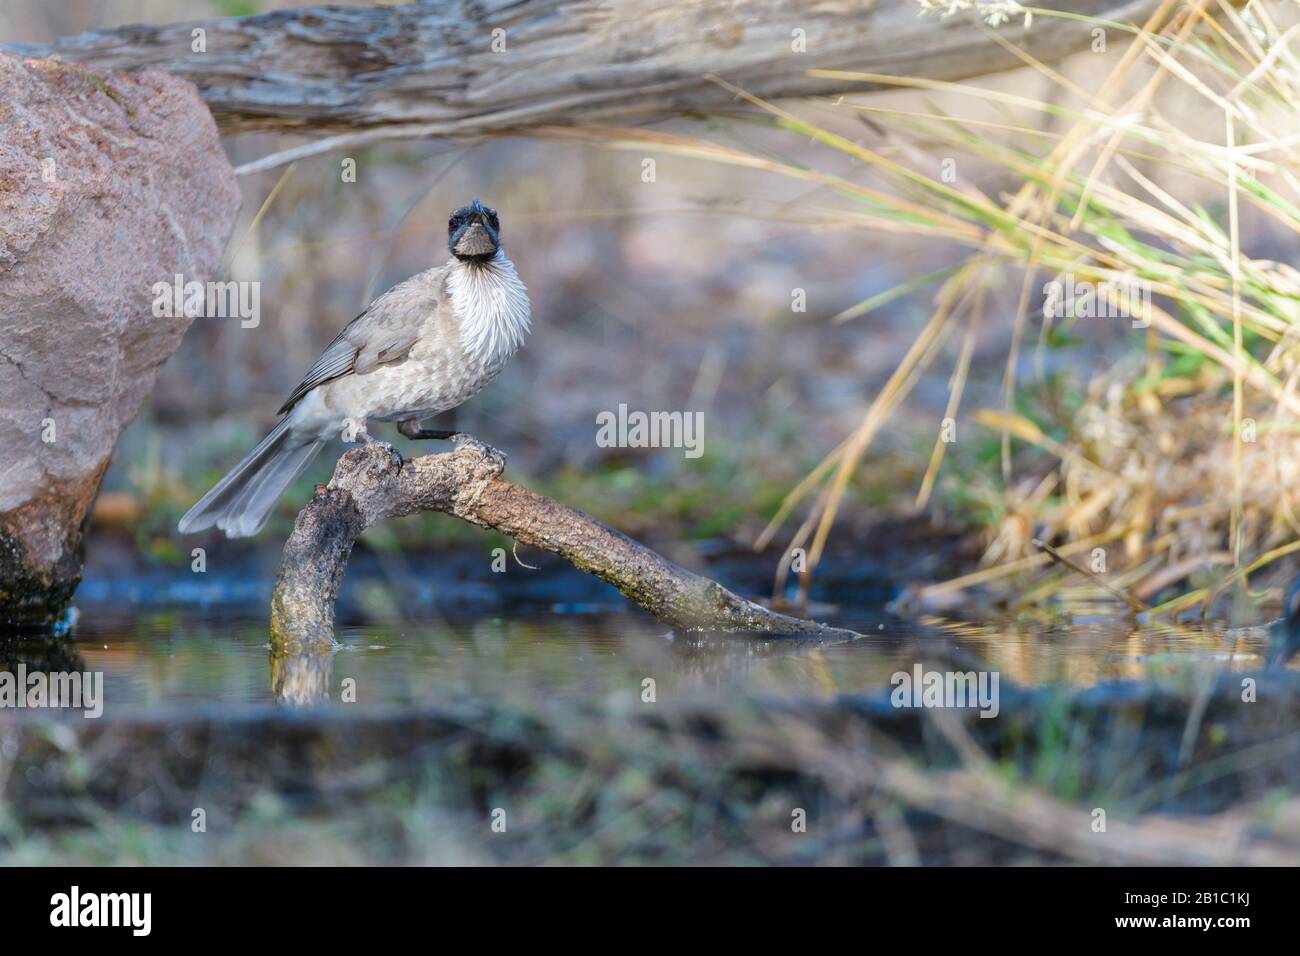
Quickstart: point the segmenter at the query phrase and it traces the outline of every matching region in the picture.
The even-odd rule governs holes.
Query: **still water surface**
[[[596,704],[636,699],[651,677],[659,700],[725,695],[826,696],[848,693],[888,693],[891,675],[952,648],[1019,685],[1072,684],[1080,687],[1111,680],[1152,678],[1187,669],[1260,668],[1267,635],[1255,628],[1228,637],[1201,628],[1170,625],[1139,626],[1114,618],[1054,626],[981,625],[930,618],[914,623],[883,615],[833,609],[824,617],[867,634],[863,640],[829,645],[729,636],[674,633],[635,612],[587,611],[567,604],[477,616],[461,616],[339,627],[337,648],[320,654],[275,657],[268,646],[265,618],[250,609],[242,615],[211,608],[106,607],[83,603],[68,634],[58,641],[6,641],[4,667],[19,661],[53,670],[85,669],[104,673],[106,703],[151,709],[218,702],[225,704],[340,702],[352,693],[357,703],[435,706],[453,696],[487,698],[527,697]]]

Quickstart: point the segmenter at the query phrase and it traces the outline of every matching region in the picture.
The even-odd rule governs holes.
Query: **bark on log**
[[[353,544],[363,530],[379,521],[423,511],[444,512],[486,529],[495,529],[521,543],[556,554],[610,584],[662,622],[677,628],[757,632],[804,638],[851,639],[859,634],[776,613],[742,598],[717,583],[682,568],[582,512],[500,479],[500,466],[474,446],[404,461],[387,446],[375,442],[342,455],[329,486],[319,486],[312,500],[301,510],[284,551],[271,604],[271,640],[277,649],[332,642],[335,600]]]
[[[954,81],[1023,65],[972,15],[920,17],[914,0],[848,0],[810,5],[794,0],[698,0],[430,0],[407,5],[375,8],[324,7],[156,26],[139,25],[60,39],[51,44],[14,44],[7,49],[32,57],[53,56],[106,69],[161,68],[196,83],[225,133],[262,129],[333,130],[394,124],[428,124],[420,135],[470,136],[549,125],[649,119],[729,107],[733,96],[706,78],[713,73],[765,99],[861,91],[863,85],[806,76],[811,68],[840,68]],[[1026,31],[1018,19],[998,27],[1003,38],[1044,62],[1090,46],[1094,24],[1040,15]],[[1060,0],[1053,8],[1123,22],[1140,22],[1157,7],[1155,0]],[[195,29],[203,29],[204,51],[195,52]]]

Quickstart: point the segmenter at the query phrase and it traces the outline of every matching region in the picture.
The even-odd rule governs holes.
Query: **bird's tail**
[[[255,535],[264,525],[282,494],[318,452],[324,442],[296,440],[288,425],[289,417],[285,417],[255,448],[188,511],[178,523],[180,533],[196,532],[214,525],[232,538]]]

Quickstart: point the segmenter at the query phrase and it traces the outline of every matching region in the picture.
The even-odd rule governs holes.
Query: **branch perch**
[[[688,571],[584,513],[501,479],[499,463],[474,446],[404,461],[386,445],[375,443],[347,451],[339,460],[330,484],[321,487],[299,514],[284,551],[271,603],[271,640],[277,647],[332,642],[335,601],[352,547],[362,531],[380,521],[424,511],[442,512],[483,528],[494,529],[526,545],[553,553],[617,588],[626,597],[664,623],[675,628],[753,632],[805,638],[853,639],[859,634],[780,614],[744,599],[711,580]]]

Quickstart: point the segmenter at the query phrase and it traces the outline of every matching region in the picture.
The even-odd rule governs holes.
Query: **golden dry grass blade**
[[[920,588],[917,593],[922,600],[942,594],[966,590],[975,586],[988,583],[1013,574],[1033,570],[1051,563],[1052,559],[1045,553],[1032,555],[955,578]],[[1110,529],[1099,534],[1059,547],[1058,554],[1071,556],[1114,541],[1123,535],[1124,529]]]
[[[949,395],[945,411],[945,421],[955,420],[969,371],[977,333],[986,296],[982,289],[971,312],[961,350],[950,384]],[[914,503],[914,510],[920,512],[927,506],[943,460],[948,443],[941,430],[936,439],[929,462]]]
[[[1256,571],[1281,558],[1300,551],[1300,539],[1270,550],[1248,564],[1237,568],[1215,587],[1207,591],[1202,602],[1201,615],[1206,614],[1216,598],[1231,586],[1245,579]]]
[[[932,356],[941,334],[946,330],[955,305],[961,295],[968,295],[972,290],[963,286],[977,264],[973,261],[955,275],[943,288],[938,309],[914,341],[905,355],[869,407],[863,421],[849,437],[829,487],[823,492],[819,505],[821,515],[808,556],[809,574],[815,568],[822,555],[839,506],[854,470],[879,429],[899,401],[908,393],[918,374]]]
[[[292,163],[285,169],[253,218],[248,227],[226,257],[221,274],[226,275],[248,239],[258,228],[277,197],[289,180],[296,168],[297,163]]]
[[[1088,176],[1075,215],[1070,224],[1070,231],[1076,231],[1081,223],[1095,184],[1099,179],[1118,148],[1121,137],[1120,131],[1115,131],[1102,150]],[[1168,74],[1163,67],[1155,73],[1144,87],[1122,110],[1123,114],[1145,113]],[[1175,49],[1184,44],[1193,27],[1194,20],[1189,16],[1175,40]],[[1138,35],[1128,52],[1136,54],[1142,47],[1142,42],[1151,43],[1151,31],[1143,30]],[[1196,9],[1203,9],[1206,0],[1197,0]],[[1131,62],[1126,69],[1132,67]]]

